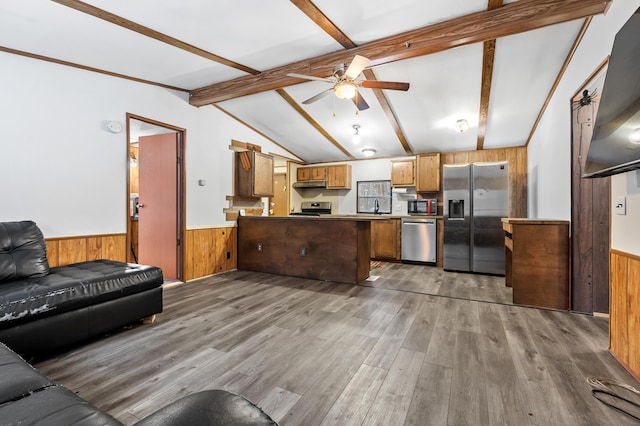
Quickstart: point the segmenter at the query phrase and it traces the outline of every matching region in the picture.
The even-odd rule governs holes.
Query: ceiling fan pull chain
[[[335,119],[336,115],[335,106],[335,101],[336,97],[334,95],[333,97],[333,116]]]

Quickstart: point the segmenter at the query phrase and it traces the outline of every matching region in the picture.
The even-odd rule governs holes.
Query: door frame
[[[126,222],[127,226],[126,243],[127,254],[130,249],[131,243],[131,226],[129,210],[130,200],[130,165],[131,159],[129,154],[130,148],[130,121],[133,119],[172,130],[176,131],[177,135],[178,168],[177,179],[177,189],[178,193],[177,212],[178,222],[177,227],[177,231],[179,243],[177,249],[177,279],[183,281],[184,277],[184,267],[186,260],[186,252],[184,247],[186,228],[186,207],[185,203],[186,185],[186,168],[185,161],[186,129],[127,112],[126,115],[126,150],[127,166],[126,179]]]

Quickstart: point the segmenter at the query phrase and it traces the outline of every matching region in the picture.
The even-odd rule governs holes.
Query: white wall
[[[602,15],[594,17],[550,103],[528,148],[529,190],[529,216],[535,218],[549,218],[569,220],[571,216],[571,117],[570,101],[572,97],[610,53],[616,33],[640,5],[640,0],[615,0],[606,15]],[[640,209],[634,209],[624,219],[624,226],[620,221],[620,216],[612,215],[612,248],[625,247],[625,251],[640,254],[640,239],[636,238],[634,243],[619,231],[633,221],[640,224]],[[622,177],[615,177],[614,191],[623,192]],[[627,191],[634,191],[631,187],[627,186]],[[633,192],[632,199],[638,195]]]
[[[611,244],[611,248],[615,249],[628,253],[640,256],[640,170],[634,171],[612,176],[612,209]],[[619,215],[615,207],[619,200],[619,197],[624,197],[626,204],[626,215]]]
[[[528,148],[529,174],[529,216],[537,218],[552,218],[569,220],[571,215],[571,113],[570,100],[596,69],[610,54],[615,34],[640,5],[640,0],[615,0],[606,15],[601,15],[594,17],[550,103]]]
[[[212,107],[195,108],[189,105],[187,94],[95,73],[0,52],[0,117],[3,125],[0,160],[0,221],[32,219],[37,222],[47,237],[126,233],[127,202],[126,198],[127,152],[126,132],[114,134],[105,130],[105,121],[115,120],[125,124],[127,112],[186,129],[186,228],[228,226],[222,209],[228,206],[225,197],[233,192],[233,155],[227,148],[232,138],[261,145],[264,151],[290,156],[274,144]],[[207,185],[203,187],[197,185],[198,179],[206,179]]]

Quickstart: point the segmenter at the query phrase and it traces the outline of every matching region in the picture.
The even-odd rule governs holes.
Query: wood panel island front
[[[362,282],[369,276],[371,236],[370,231],[370,219],[351,217],[321,217],[299,216],[277,217],[255,216],[243,216],[238,218],[237,269],[356,284]]]

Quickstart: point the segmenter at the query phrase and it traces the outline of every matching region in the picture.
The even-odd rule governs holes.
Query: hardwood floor
[[[459,280],[469,296],[488,283],[487,277],[445,273],[432,267],[433,277],[412,265],[390,265],[371,272],[381,278],[360,286],[240,271],[230,272],[165,289],[165,307],[154,325],[138,325],[36,364],[41,371],[128,425],[182,396],[204,389],[223,388],[243,395],[259,405],[282,425],[614,425],[635,424],[628,418],[593,399],[586,379],[590,376],[606,377],[638,386],[608,353],[608,321],[601,318],[480,301],[420,294],[418,286],[423,282],[455,295],[455,289],[442,289],[446,282],[453,286]],[[403,285],[405,291],[382,288]]]

